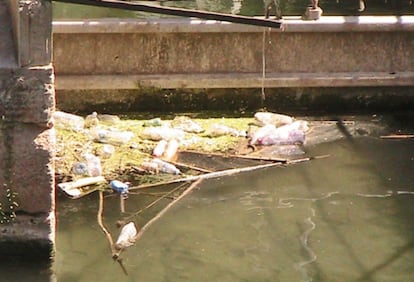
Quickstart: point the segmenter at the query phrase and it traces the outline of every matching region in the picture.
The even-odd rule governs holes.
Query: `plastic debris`
[[[154,158],[151,162],[157,164],[158,168],[158,171],[165,173],[174,174],[179,174],[181,173],[179,169],[172,164],[157,158]]]
[[[254,133],[252,138],[250,142],[251,145],[278,145],[301,144],[305,144],[305,130],[307,126],[306,122],[302,122],[298,123],[297,122],[290,124],[286,125],[276,128],[273,124],[266,125],[260,128]]]
[[[171,125],[173,128],[180,129],[186,132],[191,133],[200,133],[204,131],[204,129],[197,123],[188,117],[184,116],[176,116],[172,122],[171,121]]]
[[[83,130],[84,126],[84,118],[76,115],[60,111],[56,111],[52,114],[53,120],[53,122],[56,127],[72,130],[79,131]]]
[[[154,118],[149,120],[148,120],[143,123],[143,126],[146,127],[157,127],[162,125],[162,122],[160,118]]]
[[[177,153],[179,146],[179,142],[175,139],[171,139],[168,143],[165,151],[163,155],[162,156],[163,159],[167,161],[170,161],[174,159]]]
[[[258,112],[254,114],[254,116],[256,123],[260,126],[262,126],[270,124],[274,125],[275,127],[279,127],[287,124],[291,124],[294,120],[293,118],[287,115],[268,112]]]
[[[116,192],[124,196],[127,196],[129,187],[129,183],[127,182],[123,182],[116,180],[112,180],[110,183],[110,187]]]
[[[71,170],[73,174],[78,175],[87,175],[89,174],[88,165],[82,162],[77,162],[72,165],[72,169]]]
[[[84,156],[87,162],[87,166],[89,175],[93,177],[99,176],[102,174],[102,170],[100,158],[92,154],[88,153],[87,152]]]
[[[128,143],[130,141],[134,134],[133,133],[129,131],[125,131],[109,130],[104,128],[98,127],[94,127],[89,130],[89,134],[91,139],[97,142],[104,143],[108,143],[114,145],[120,145]]]
[[[97,116],[100,123],[104,123],[106,125],[114,125],[120,122],[120,118],[119,117],[115,115],[105,114],[98,114],[98,116]]]
[[[236,137],[246,137],[246,132],[230,127],[226,125],[220,124],[214,124],[208,134],[209,137],[217,137],[221,136],[228,135]]]
[[[86,128],[90,128],[99,125],[99,121],[97,112],[93,112],[93,113],[85,117],[85,121],[84,126]]]
[[[154,140],[152,141],[168,140],[166,141],[173,139],[181,140],[185,137],[185,132],[182,130],[169,127],[165,126],[160,126],[162,127],[148,127],[144,129],[141,133],[141,138],[145,139]]]
[[[156,157],[161,157],[164,153],[167,147],[168,141],[164,140],[160,140],[157,144],[153,150],[153,151],[152,155]]]
[[[121,250],[131,246],[134,245],[136,239],[137,233],[138,233],[135,225],[134,222],[130,222],[123,226],[121,230],[120,234],[117,239],[115,245],[116,250]]]
[[[109,144],[104,144],[101,148],[99,152],[99,155],[104,158],[110,158],[115,152],[115,147],[113,145]]]

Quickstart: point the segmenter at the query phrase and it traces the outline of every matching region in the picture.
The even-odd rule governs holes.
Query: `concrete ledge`
[[[239,32],[243,33],[260,32],[267,30],[274,32],[348,32],[352,31],[365,32],[371,32],[375,31],[382,32],[386,31],[390,32],[395,31],[414,31],[414,16],[360,16],[362,17],[327,16],[315,21],[304,21],[297,17],[285,17],[283,21],[282,29],[271,29],[260,27],[209,20],[175,18],[171,19],[113,19],[57,21],[53,21],[53,33],[153,33],[204,32]]]
[[[273,73],[267,74],[264,80],[261,74],[185,74],[163,75],[61,75],[56,78],[56,90],[84,90],[115,89],[138,89],[144,87],[151,87],[163,89],[186,88],[248,88],[273,87],[334,87],[357,86],[414,86],[414,72],[403,72],[394,74],[384,73],[316,73],[310,74],[306,73],[276,74]]]

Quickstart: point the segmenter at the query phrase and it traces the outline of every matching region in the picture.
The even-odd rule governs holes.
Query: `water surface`
[[[365,133],[360,136],[339,134],[336,140],[306,146],[307,155],[312,156],[330,154],[328,158],[314,160],[284,167],[277,167],[215,179],[203,181],[200,186],[176,205],[151,227],[135,245],[122,254],[124,264],[129,276],[125,275],[119,265],[112,260],[108,243],[96,220],[98,206],[97,193],[79,200],[70,200],[59,196],[58,204],[57,254],[54,269],[57,281],[279,281],[411,281],[414,274],[414,144],[412,140],[387,140]],[[105,197],[105,223],[115,237],[119,232],[114,224],[120,217],[118,197]],[[134,212],[154,198],[131,195],[127,202],[127,212]],[[163,206],[158,206],[141,214],[135,221],[140,226],[150,219]]]

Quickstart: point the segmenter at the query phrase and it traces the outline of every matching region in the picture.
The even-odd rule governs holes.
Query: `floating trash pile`
[[[77,185],[88,183],[84,178],[96,178],[98,186],[94,189],[109,189],[115,181],[120,181],[117,186],[121,183],[146,183],[163,181],[176,177],[198,174],[201,172],[196,170],[189,165],[176,163],[177,155],[180,151],[195,151],[207,153],[220,152],[224,154],[230,152],[237,154],[257,153],[258,147],[269,146],[294,146],[303,145],[306,140],[306,133],[309,129],[307,121],[298,120],[286,115],[267,112],[256,112],[253,117],[229,119],[225,118],[193,119],[187,116],[178,115],[171,120],[163,120],[159,117],[145,120],[123,120],[115,115],[99,114],[95,112],[85,117],[59,111],[53,114],[54,125],[57,131],[56,173],[60,188],[71,189],[77,189],[76,192],[65,191],[69,196],[76,198],[94,190]],[[291,150],[289,154],[297,154],[298,151]],[[105,182],[99,177],[104,177]]]

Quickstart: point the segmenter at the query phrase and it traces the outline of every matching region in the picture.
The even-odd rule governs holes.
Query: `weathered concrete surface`
[[[7,69],[0,70],[0,115],[4,121],[9,121],[27,123],[33,123],[43,127],[47,127],[53,111],[55,102],[54,97],[54,88],[53,81],[54,79],[53,68],[50,64],[42,67]]]
[[[55,108],[53,67],[51,63],[51,2],[47,0],[18,1],[9,0],[0,2],[0,186],[0,259],[16,257],[21,259],[50,260],[53,254],[54,246],[55,218],[54,161],[55,134],[50,119]]]
[[[414,103],[412,96],[414,89],[414,60],[411,54],[414,49],[414,16],[409,16],[395,17],[323,17],[317,21],[302,21],[296,18],[288,18],[284,21],[282,30],[268,29],[220,22],[189,19],[159,19],[155,20],[125,19],[70,21],[54,22],[54,60],[58,107],[69,110],[95,110],[91,106],[105,105],[106,110],[113,108],[128,110],[142,109],[144,99],[147,105],[157,104],[167,106],[171,100],[207,100],[195,97],[201,93],[212,100],[214,108],[215,92],[219,97],[224,90],[231,96],[244,92],[243,103],[259,98],[263,86],[268,97],[278,97],[273,100],[276,104],[265,104],[270,109],[289,101],[291,107],[301,107],[305,96],[307,101],[322,101],[318,92],[336,94],[326,96],[326,100],[364,105],[370,105],[371,97],[377,93],[382,93],[378,98],[403,93],[396,100]],[[184,99],[179,93],[185,93],[190,96]],[[160,104],[159,97],[166,97]],[[150,96],[156,97],[150,102]],[[179,95],[173,98],[172,93]],[[366,103],[360,102],[366,98]]]
[[[51,62],[52,50],[51,31],[52,11],[51,7],[52,5],[51,1],[45,0],[38,1],[32,0],[25,1],[5,0],[8,4],[8,9],[11,16],[11,20],[10,25],[13,31],[13,37],[16,47],[15,56],[17,59],[19,66],[40,66],[47,65]]]
[[[17,67],[17,63],[16,58],[14,55],[14,50],[15,50],[14,46],[12,26],[10,23],[11,19],[9,15],[8,8],[5,1],[1,1],[0,4],[0,63],[0,68],[8,68]]]

